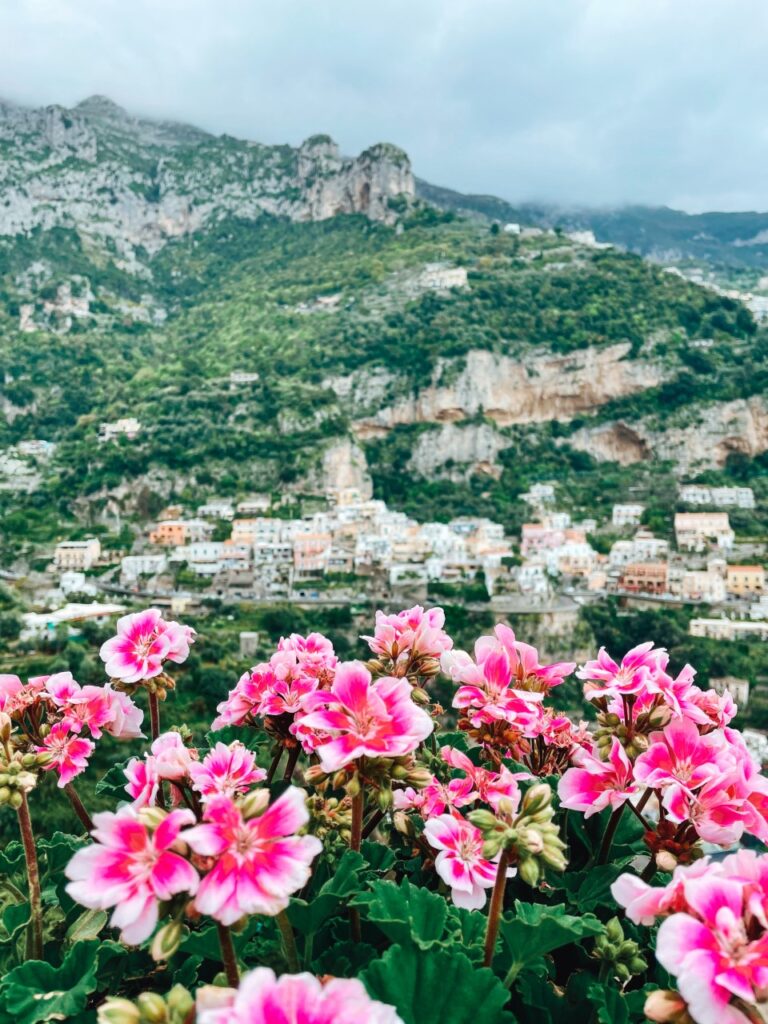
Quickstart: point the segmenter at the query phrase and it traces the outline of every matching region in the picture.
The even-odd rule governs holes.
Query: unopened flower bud
[[[320,765],[312,765],[307,768],[304,773],[304,778],[307,785],[316,786],[323,782],[325,782],[328,776],[323,770]]]
[[[429,704],[431,700],[430,695],[425,690],[420,687],[413,687],[411,693],[412,700],[418,705],[425,706]]]
[[[6,712],[0,712],[0,742],[7,744],[10,740],[12,729],[12,719]]]
[[[534,857],[526,857],[520,860],[518,867],[518,872],[523,881],[532,887],[537,886],[540,876],[540,871],[538,863]]]
[[[185,930],[181,922],[174,920],[159,929],[152,941],[150,952],[153,959],[157,962],[169,959],[176,953],[184,935]],[[165,1018],[157,1018],[161,1021]]]
[[[23,802],[23,797],[21,791],[15,790],[11,792],[7,802],[14,810],[18,810],[21,806]]]
[[[8,803],[10,799],[12,791],[7,785],[2,785],[4,786],[0,786],[0,805]]]
[[[670,990],[659,990],[649,994],[644,1005],[644,1013],[647,1019],[658,1024],[684,1024],[691,1020],[687,1012],[687,1005],[679,994]]]
[[[501,823],[491,811],[484,809],[478,809],[468,813],[467,817],[473,825],[485,834],[494,830],[498,830]]]
[[[422,789],[431,784],[434,778],[431,772],[425,766],[418,766],[408,771],[407,780],[415,789]]]
[[[415,831],[412,823],[408,815],[403,810],[396,810],[393,815],[393,823],[396,830],[402,834],[411,837],[415,836]]]
[[[361,785],[357,773],[356,773],[350,777],[344,787],[348,795],[353,798],[359,795],[361,791]]]
[[[165,819],[167,815],[166,811],[157,807],[143,807],[138,812],[138,817],[142,824],[149,829],[156,830]]]
[[[613,917],[606,923],[605,928],[607,938],[614,944],[618,944],[624,941],[624,934],[623,929],[619,920],[617,917]]]
[[[334,789],[339,789],[344,788],[348,777],[346,770],[340,770],[333,776],[332,785]]]
[[[138,1008],[133,1003],[126,999],[111,997],[97,1009],[97,1024],[140,1024],[141,1017]]]
[[[270,795],[269,790],[265,788],[254,790],[247,794],[240,802],[240,806],[243,817],[247,820],[260,816],[266,809],[269,803]]]
[[[498,832],[494,833],[490,833],[488,837],[484,840],[483,847],[483,857],[488,860],[492,860],[499,852],[504,845],[505,841],[504,833]]]
[[[656,854],[655,861],[657,867],[660,871],[669,872],[673,872],[678,863],[677,858],[670,851],[662,850]]]
[[[164,998],[156,993],[146,992],[141,994],[137,997],[136,1004],[141,1014],[142,1024],[164,1024],[168,1019],[167,1007]]]
[[[523,798],[522,809],[522,814],[534,814],[542,810],[546,807],[550,806],[552,798],[552,790],[546,783],[538,783],[529,788],[526,792]]]
[[[381,788],[378,794],[378,803],[379,807],[382,811],[386,811],[393,805],[393,795],[390,788]]]
[[[194,1006],[194,999],[185,987],[177,983],[171,989],[166,998],[166,1002],[173,1022],[180,1021],[184,1021],[188,1016]]]

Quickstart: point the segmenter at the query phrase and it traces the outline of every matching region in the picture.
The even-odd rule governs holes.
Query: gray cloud
[[[0,4],[0,95],[31,104],[74,103],[94,92],[104,93],[134,112],[189,121],[207,129],[268,142],[297,142],[313,132],[329,131],[349,153],[385,138],[409,151],[418,175],[461,190],[568,203],[611,204],[625,201],[669,204],[691,210],[768,208],[768,61],[768,4],[763,0],[383,0],[376,4],[345,0],[15,0]]]

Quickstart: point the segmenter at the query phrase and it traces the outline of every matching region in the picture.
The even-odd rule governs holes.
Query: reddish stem
[[[217,922],[217,929],[222,959],[229,987],[237,988],[239,984],[239,974],[236,956],[229,927]]]
[[[25,855],[30,901],[30,920],[27,935],[27,959],[42,960],[43,948],[43,929],[42,900],[39,870],[35,841],[26,793],[22,792],[22,801],[16,811]]]
[[[73,783],[69,783],[64,788],[74,811],[84,828],[89,834],[93,829],[93,822],[87,810],[81,800],[75,788]]]
[[[490,967],[493,960],[503,906],[507,871],[509,864],[509,851],[503,849],[497,867],[497,872],[492,894],[486,931],[484,965]]]

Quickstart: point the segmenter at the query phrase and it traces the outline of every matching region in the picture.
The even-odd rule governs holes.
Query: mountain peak
[[[80,113],[95,117],[118,119],[124,119],[129,116],[125,110],[109,98],[100,94],[95,94],[86,98],[76,105],[74,109]]]

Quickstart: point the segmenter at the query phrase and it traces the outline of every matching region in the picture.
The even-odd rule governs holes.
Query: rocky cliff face
[[[360,438],[381,436],[397,425],[458,422],[482,414],[501,427],[558,420],[565,421],[610,401],[659,384],[664,378],[662,368],[651,361],[627,360],[630,344],[619,344],[600,349],[586,349],[566,356],[540,355],[524,363],[486,351],[470,351],[461,369],[445,361],[437,368],[431,384],[418,392],[397,400],[356,421],[355,431]],[[354,385],[346,384],[347,390],[354,392]]]
[[[683,474],[724,466],[729,455],[739,453],[752,458],[768,450],[768,406],[763,396],[699,407],[695,410],[696,420],[683,425],[671,424],[662,431],[657,425],[641,420],[633,424],[617,421],[579,430],[568,439],[568,443],[600,460],[612,460],[627,465],[653,457],[674,462]]]
[[[230,214],[246,219],[269,213],[300,220],[320,220],[341,213],[361,213],[373,219],[392,223],[396,217],[394,200],[409,202],[416,192],[407,154],[393,146],[380,143],[355,158],[343,158],[328,136],[312,136],[297,151],[288,146],[265,146],[224,136],[218,138],[188,126],[135,118],[103,97],[92,97],[70,110],[57,106],[34,110],[0,103],[0,235],[13,235],[39,228],[68,227],[112,245],[130,262],[138,246],[155,253],[166,240],[201,228],[206,222]]]

